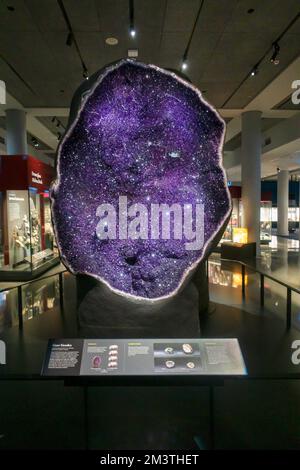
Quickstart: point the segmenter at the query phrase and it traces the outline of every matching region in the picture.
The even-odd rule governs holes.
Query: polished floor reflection
[[[300,262],[299,241],[273,236],[270,244],[262,247],[260,256],[247,262],[245,282],[246,286],[246,299],[242,300],[242,283],[241,264],[221,261],[219,254],[212,254],[209,259],[208,269],[210,288],[210,299],[214,302],[236,307],[255,314],[267,313],[275,315],[285,321],[286,303],[286,288],[265,276],[265,303],[263,311],[260,305],[259,289],[260,283],[260,276],[256,271],[269,275],[295,288],[300,290]],[[39,279],[30,284],[22,286],[22,315],[25,322],[41,315],[46,312],[51,312],[55,307],[59,308],[59,281],[58,274],[46,279]],[[10,290],[5,290],[4,283],[1,283],[0,302],[0,333],[6,329],[18,325],[18,300],[17,287]],[[292,292],[292,311],[293,325],[300,330],[300,293]],[[53,273],[57,272],[58,267]]]
[[[272,237],[272,243],[268,246],[262,247],[260,256],[253,260],[247,261],[245,281],[246,289],[246,298],[243,299],[241,290],[242,282],[241,265],[238,263],[222,261],[219,254],[214,254],[210,256],[208,270],[209,274],[210,290],[210,297],[212,301],[233,306],[254,314],[273,314],[284,320],[286,316],[286,309],[287,289],[275,281],[268,278],[268,275],[290,286],[300,290],[300,264],[299,241],[286,239],[281,237]],[[296,292],[292,292],[292,318],[293,326],[300,330],[300,294]],[[259,273],[265,274],[265,300],[263,310],[260,305],[260,277]]]
[[[209,443],[209,393],[207,387],[170,386],[166,387],[127,386],[121,387],[88,387],[86,395],[79,386],[64,386],[64,382],[40,380],[40,372],[49,338],[69,338],[78,337],[78,323],[76,319],[76,285],[74,276],[67,273],[64,277],[64,310],[60,309],[58,293],[58,276],[45,280],[39,280],[31,285],[32,292],[23,291],[23,314],[25,320],[23,330],[8,327],[1,335],[8,346],[8,362],[0,368],[0,375],[22,377],[19,381],[2,380],[0,388],[0,433],[4,436],[0,441],[0,449],[15,448],[58,448],[83,448],[86,444],[84,430],[84,403],[88,403],[89,447],[95,449],[194,449],[199,442],[205,446]],[[229,380],[222,386],[215,387],[215,446],[220,449],[245,448],[300,448],[299,368],[291,363],[291,343],[300,336],[296,329],[286,330],[284,324],[285,294],[266,280],[265,310],[261,311],[259,304],[258,275],[247,269],[246,286],[246,303],[242,300],[240,266],[221,262],[220,257],[213,256],[209,263],[210,294],[213,308],[201,321],[201,334],[206,338],[223,337],[237,337],[240,343],[249,375],[246,380]],[[6,297],[2,302],[9,301],[12,307],[16,302]],[[182,325],[178,323],[178,335],[182,334]],[[282,380],[283,376],[292,380]],[[277,307],[272,312],[271,306]]]
[[[50,278],[42,279],[29,284],[26,284],[21,287],[22,295],[22,313],[23,321],[28,321],[43,314],[44,313],[51,310],[59,304],[59,280],[57,275]],[[0,291],[0,333],[7,328],[18,325],[18,292],[17,288],[9,290]]]

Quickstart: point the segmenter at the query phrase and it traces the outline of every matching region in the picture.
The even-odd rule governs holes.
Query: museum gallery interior
[[[0,4],[0,449],[194,450],[219,449],[300,449],[300,3],[296,0],[3,0]]]

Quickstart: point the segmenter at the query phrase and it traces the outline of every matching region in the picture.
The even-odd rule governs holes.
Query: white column
[[[289,193],[289,170],[283,169],[278,171],[277,180],[277,235],[289,235],[288,228],[288,215]]]
[[[242,172],[242,194],[243,214],[242,225],[248,229],[249,241],[256,243],[256,253],[260,254],[260,212],[261,190],[261,111],[249,111],[242,114],[242,144],[241,148],[242,152],[241,166]]]
[[[17,155],[28,154],[27,140],[26,127],[26,114],[24,110],[18,109],[6,109],[6,147],[8,155]]]

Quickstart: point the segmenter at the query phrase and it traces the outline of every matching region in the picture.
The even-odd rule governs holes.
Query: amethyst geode
[[[197,266],[209,253],[212,247],[218,240],[230,214],[231,204],[224,171],[222,167],[222,148],[225,124],[217,113],[202,97],[198,90],[175,74],[151,65],[147,65],[129,60],[123,60],[100,71],[89,90],[84,96],[76,117],[69,127],[58,148],[57,163],[58,177],[51,190],[53,220],[58,244],[63,262],[74,273],[88,274],[104,282],[114,291],[124,296],[153,301],[174,295]],[[151,206],[165,203],[170,207],[174,204],[195,209],[197,205],[205,209],[201,227],[196,225],[196,218],[192,220],[192,228],[202,232],[204,245],[196,249],[187,249],[187,238],[185,233],[181,236],[163,237],[161,225],[158,237],[151,236]],[[126,197],[129,213],[128,224],[135,218],[129,208],[133,203],[144,204],[136,207],[136,217],[140,216],[139,207],[149,209],[149,218],[142,234],[142,226],[136,223],[141,238],[132,238],[120,235],[120,218],[106,219],[110,211],[99,211],[100,204],[109,204],[118,211],[119,196]],[[103,225],[103,220],[116,221],[115,231]],[[171,209],[170,221],[171,227],[175,228],[175,215]],[[102,228],[99,235],[99,221]]]

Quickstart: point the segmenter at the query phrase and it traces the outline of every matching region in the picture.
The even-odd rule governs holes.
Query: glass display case
[[[298,229],[300,225],[299,220],[300,222],[300,208],[298,207],[291,207],[291,205],[288,209],[288,222],[289,232],[293,232],[297,230]],[[272,222],[273,228],[277,228],[278,214],[278,212],[277,207],[273,207],[272,210]]]
[[[267,244],[271,242],[272,236],[272,202],[270,201],[261,201],[260,214],[260,236],[261,244]]]
[[[299,227],[299,207],[289,207],[288,210],[288,222],[289,232],[294,233]]]
[[[228,224],[224,232],[222,239],[224,241],[233,241],[233,229],[241,226],[241,199],[239,198],[232,198],[232,211],[230,219]]]
[[[7,172],[7,180],[10,181],[9,185],[18,189],[7,189],[2,192],[0,214],[1,212],[1,251],[0,280],[25,280],[30,279],[38,275],[58,262],[58,251],[55,245],[50,210],[49,191],[46,187],[46,180],[40,167],[38,173],[32,170],[28,173],[34,177],[28,183],[34,182],[35,186],[30,186],[25,189],[19,189],[27,183],[22,180],[22,172],[19,173],[21,179],[16,181],[12,181]],[[13,160],[16,157],[5,157]],[[10,170],[10,161],[7,170]]]
[[[31,320],[33,318],[53,309],[57,305],[59,304],[59,280],[58,276],[52,276],[49,278],[37,280],[33,283],[28,283],[22,286],[21,290],[22,300],[22,313],[23,321]],[[4,291],[0,291],[0,334],[8,328],[19,324],[18,311],[18,295],[17,288]]]
[[[236,241],[233,236],[234,232],[239,233],[236,229],[241,228],[242,222],[242,216],[243,208],[242,210],[241,187],[235,186],[229,188],[231,193],[232,199],[232,213],[228,224],[225,230],[221,241]],[[272,201],[261,201],[260,212],[260,235],[261,243],[264,244],[270,243],[272,236],[272,219],[273,215],[272,210]]]

